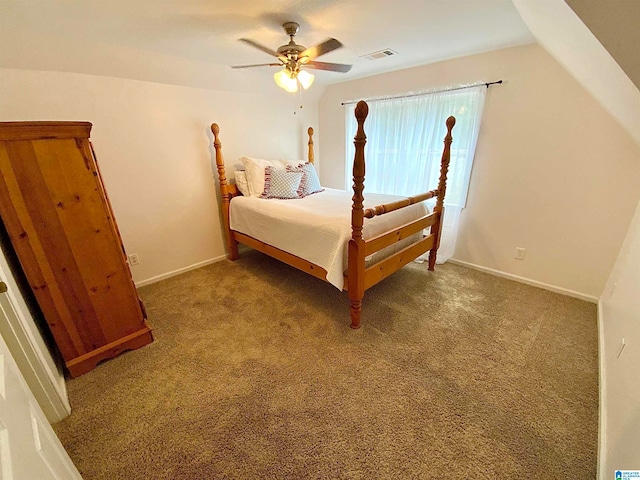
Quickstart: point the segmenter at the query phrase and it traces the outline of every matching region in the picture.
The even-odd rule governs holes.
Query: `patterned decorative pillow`
[[[321,185],[316,171],[314,165],[311,163],[307,162],[303,164],[300,164],[296,167],[287,166],[287,171],[302,171],[304,175],[301,183],[302,197],[312,194],[324,191],[324,189]]]
[[[277,169],[268,165],[265,169],[265,175],[264,190],[261,197],[267,199],[293,199],[302,197],[301,185],[304,174],[302,171],[290,171],[283,169]]]

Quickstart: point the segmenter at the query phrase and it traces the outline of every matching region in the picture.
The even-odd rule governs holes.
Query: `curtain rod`
[[[484,85],[488,88],[489,86],[503,83],[503,80],[497,80],[499,81],[488,82],[484,82],[465,86],[449,88],[419,93],[402,94],[398,95],[383,97],[375,97],[363,100],[370,102],[388,100],[402,98],[407,98],[427,95],[431,94],[458,90],[476,87],[479,86]],[[348,105],[357,103],[359,101],[353,100],[352,101],[342,102],[341,105]]]

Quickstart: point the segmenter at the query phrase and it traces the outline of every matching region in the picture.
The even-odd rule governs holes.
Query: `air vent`
[[[386,49],[379,51],[362,56],[360,57],[365,58],[369,60],[375,60],[399,54],[397,52],[391,49]]]

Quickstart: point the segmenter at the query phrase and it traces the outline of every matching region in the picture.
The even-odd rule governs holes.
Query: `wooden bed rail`
[[[365,257],[373,254],[393,244],[420,232],[436,223],[440,219],[436,213],[431,213],[411,222],[405,224],[392,231],[386,232],[372,238],[366,240],[365,245]]]
[[[410,197],[364,210],[364,218],[370,218],[397,210],[426,200],[438,196],[438,190],[432,190],[416,196]]]

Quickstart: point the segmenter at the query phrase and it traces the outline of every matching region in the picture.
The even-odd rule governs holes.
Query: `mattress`
[[[347,246],[351,236],[351,222],[352,192],[326,188],[325,191],[299,199],[281,200],[239,196],[232,198],[230,205],[230,228],[318,265],[327,271],[326,280],[342,291],[344,284],[343,273],[347,266]],[[364,219],[363,236],[365,240],[389,231],[419,218],[429,213],[428,207],[422,202],[370,219]],[[364,207],[369,208],[405,198],[397,196],[365,193]],[[404,245],[392,245],[396,251]]]

